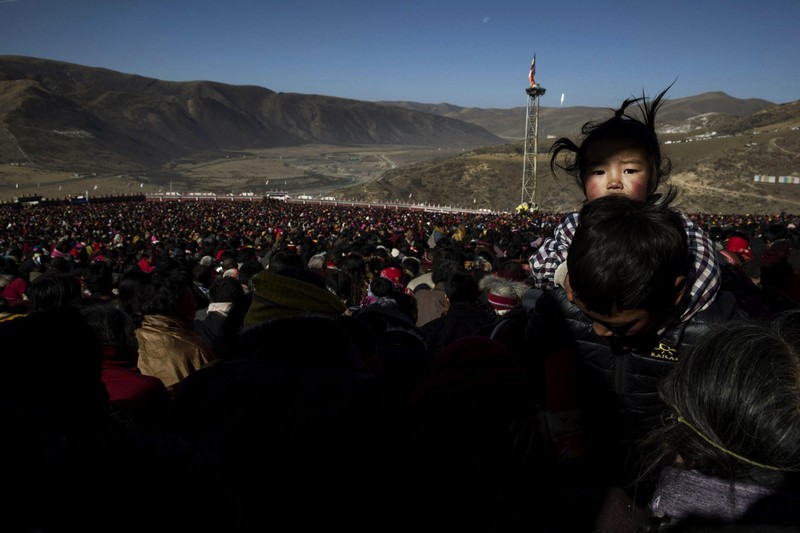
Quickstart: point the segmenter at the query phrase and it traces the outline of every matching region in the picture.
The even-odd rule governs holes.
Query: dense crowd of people
[[[587,195],[576,213],[462,213],[280,201],[104,201],[76,205],[0,205],[0,342],[7,364],[0,377],[3,473],[10,490],[1,522],[8,531],[244,531],[341,527],[351,531],[566,531],[631,532],[705,529],[800,531],[800,217],[784,213],[765,215],[686,214],[674,207],[675,191],[666,186],[670,166],[660,152],[653,121],[665,91],[652,101],[630,99],[607,121],[585,125],[581,142],[557,139],[553,156],[568,155],[563,167]],[[628,108],[639,103],[643,119],[632,119]]]
[[[11,364],[5,395],[14,435],[6,449],[20,487],[14,520],[30,528],[74,524],[90,513],[100,521],[113,520],[111,495],[135,498],[135,487],[169,471],[178,492],[154,491],[162,499],[128,522],[131,529],[164,512],[176,527],[252,529],[277,511],[301,525],[318,525],[322,517],[357,528],[402,529],[423,518],[431,525],[489,531],[508,530],[530,523],[555,532],[565,525],[588,531],[602,518],[608,530],[652,520],[645,500],[605,486],[647,486],[614,476],[597,464],[619,465],[635,452],[585,438],[598,428],[578,427],[575,414],[586,399],[553,375],[577,371],[551,354],[569,350],[553,341],[582,338],[532,312],[538,287],[530,265],[564,215],[527,212],[503,215],[439,213],[344,206],[317,206],[266,199],[262,202],[112,202],[55,208],[2,206],[2,308],[0,338]],[[691,220],[713,237],[715,256],[720,258],[721,284],[752,317],[773,317],[798,306],[797,217],[783,214],[767,216],[692,215]],[[65,474],[78,467],[95,485],[88,498],[66,497]],[[214,499],[214,511],[203,521],[175,510],[203,495]],[[69,435],[64,450],[33,431]],[[32,482],[46,478],[50,488],[44,497]],[[776,289],[764,283],[778,264]],[[535,315],[540,333],[525,332]],[[547,361],[530,368],[533,353]],[[589,420],[607,421],[585,407]],[[592,262],[605,252],[587,251]]]

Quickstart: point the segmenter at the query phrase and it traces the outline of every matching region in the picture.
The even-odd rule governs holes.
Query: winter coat
[[[440,282],[435,285],[433,289],[421,289],[415,292],[414,296],[417,302],[417,313],[418,315],[416,325],[421,327],[446,313],[449,307],[449,304],[444,291],[444,283]]]
[[[593,330],[593,323],[575,305],[568,301],[564,289],[559,288],[543,292],[535,303],[535,311],[528,325],[528,337],[547,351],[553,351],[553,343],[560,343],[559,327],[573,342],[580,366],[581,390],[590,394],[588,405],[609,407],[620,417],[620,421],[631,428],[648,428],[659,421],[661,410],[657,389],[660,382],[706,330],[711,324],[743,317],[732,294],[721,291],[711,306],[693,316],[687,322],[675,322],[660,334],[643,340],[633,349],[615,352],[608,337],[598,337]],[[563,316],[568,332],[553,320]]]
[[[162,315],[145,315],[141,326],[135,331],[139,344],[139,358],[138,367],[142,374],[159,377],[174,397],[181,381],[204,365],[216,359],[215,355],[202,339],[192,329],[192,324],[178,318]]]
[[[449,344],[459,338],[476,334],[480,329],[488,324],[495,322],[497,316],[476,303],[460,302],[456,301],[450,304],[448,311],[443,315],[425,324],[421,329],[429,352],[434,356],[442,351]]]

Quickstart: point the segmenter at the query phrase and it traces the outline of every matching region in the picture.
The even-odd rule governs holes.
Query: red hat
[[[402,272],[400,268],[394,267],[388,267],[383,269],[380,273],[380,277],[386,278],[392,281],[392,282],[396,288],[403,288],[402,279]]]
[[[495,311],[499,313],[503,313],[511,309],[518,304],[520,300],[516,298],[512,297],[506,297],[495,294],[490,292],[487,297],[489,303]]]
[[[745,260],[751,260],[753,256],[752,251],[750,248],[749,240],[745,238],[737,236],[733,236],[728,239],[725,247],[727,250],[735,253],[741,254]]]

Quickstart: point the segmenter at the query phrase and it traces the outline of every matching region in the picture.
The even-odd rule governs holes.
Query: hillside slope
[[[177,83],[55,61],[12,56],[0,56],[0,163],[17,162],[49,168],[78,171],[153,170],[172,160],[191,155],[233,150],[314,144],[357,145],[445,145],[473,147],[499,143],[501,139],[481,127],[447,117],[398,107],[325,96],[279,93],[256,86],[236,86],[204,81]]]
[[[777,105],[740,117],[713,114],[691,117],[682,123],[675,121],[665,126],[661,134],[665,154],[673,162],[671,183],[681,190],[680,204],[688,211],[730,213],[744,212],[777,213],[781,211],[800,213],[800,185],[754,182],[755,175],[800,177],[800,101]],[[523,195],[524,143],[511,143],[467,151],[458,156],[387,171],[379,180],[342,189],[336,192],[342,198],[387,201],[412,198],[415,202],[507,211],[529,199]],[[527,191],[535,185],[535,203],[544,211],[563,211],[576,209],[584,198],[572,179],[562,174],[554,176],[551,172],[547,153],[549,142],[540,142],[536,176],[526,175]]]
[[[535,186],[535,203],[542,209],[557,211],[576,209],[583,197],[567,176],[550,174],[547,150],[554,137],[565,135],[576,140],[584,122],[608,118],[610,109],[580,107],[540,108],[536,176],[523,172],[526,108],[482,109],[408,102],[372,103],[325,96],[282,93],[256,86],[236,86],[208,81],[178,83],[44,59],[0,55],[0,200],[27,194],[64,195],[130,192],[159,193],[164,190],[200,191],[218,194],[253,194],[280,189],[291,194],[395,202],[408,202],[507,211],[527,200],[522,192]],[[740,100],[718,91],[685,98],[667,99],[658,116],[659,137],[673,163],[672,182],[683,190],[682,203],[688,211],[800,213],[800,185],[754,182],[754,176],[800,176],[800,101],[778,105],[759,99]]]

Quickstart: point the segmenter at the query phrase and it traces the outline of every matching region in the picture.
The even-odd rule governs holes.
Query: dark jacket
[[[458,302],[452,302],[444,315],[425,324],[421,329],[430,354],[434,356],[442,351],[445,347],[458,338],[473,335],[484,326],[495,321],[497,317],[476,303]]]
[[[193,323],[193,329],[211,349],[217,357],[221,350],[221,344],[223,341],[223,333],[227,315],[217,312],[212,312],[207,314],[205,318],[201,320],[196,319]]]
[[[684,322],[675,321],[660,334],[635,339],[637,347],[624,349],[612,346],[611,338],[594,335],[592,322],[575,305],[568,301],[562,287],[546,291],[535,301],[526,334],[532,348],[527,366],[530,374],[542,384],[541,396],[551,431],[554,435],[559,456],[565,455],[580,457],[580,469],[587,478],[573,481],[579,486],[589,487],[601,495],[604,485],[632,488],[640,469],[637,441],[659,423],[665,408],[658,394],[659,383],[707,329],[710,324],[743,317],[731,292],[720,291],[713,303]],[[639,484],[630,497],[646,498],[652,489]],[[685,310],[678,306],[671,315],[679,318]]]
[[[544,292],[537,300],[529,322],[527,336],[548,353],[563,347],[564,338],[568,339],[570,351],[577,356],[580,392],[583,397],[582,406],[590,412],[600,408],[604,414],[615,413],[616,422],[637,434],[659,422],[662,408],[657,389],[660,382],[711,324],[743,317],[732,294],[722,290],[712,305],[695,315],[687,321],[670,326],[661,334],[643,340],[633,349],[615,350],[608,338],[594,335],[592,322],[576,306],[567,300],[565,290],[558,288]]]

